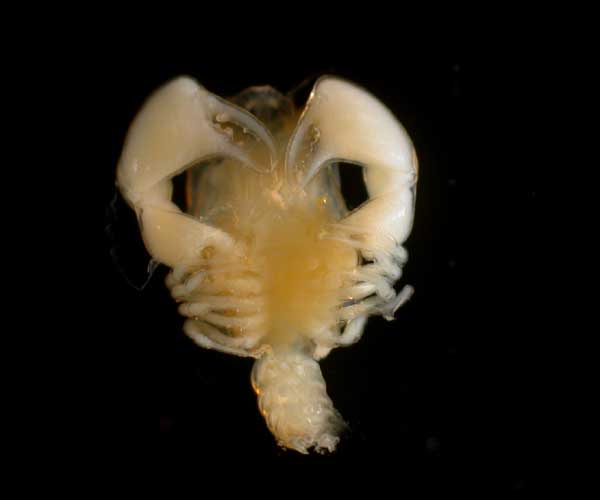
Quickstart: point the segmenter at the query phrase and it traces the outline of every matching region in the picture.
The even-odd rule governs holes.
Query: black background
[[[500,52],[467,57],[460,51],[415,58],[389,57],[390,43],[364,53],[339,42],[322,53],[309,46],[290,53],[250,49],[233,53],[225,45],[206,50],[149,49],[141,39],[119,49],[97,49],[87,54],[77,124],[85,129],[86,168],[69,174],[87,186],[83,198],[86,217],[73,215],[73,225],[91,230],[93,240],[82,235],[74,251],[82,262],[94,261],[92,295],[73,299],[93,303],[95,314],[85,314],[85,335],[71,346],[81,364],[94,365],[92,410],[101,421],[85,427],[83,440],[109,449],[107,461],[126,467],[141,466],[150,483],[179,465],[204,478],[214,470],[227,471],[232,480],[245,471],[290,471],[311,481],[313,471],[352,487],[365,484],[402,491],[475,492],[519,495],[534,488],[534,467],[540,433],[538,408],[539,376],[535,367],[541,333],[538,321],[544,302],[543,265],[540,167],[530,152],[535,142],[536,83],[539,75],[526,58],[509,57]],[[389,323],[380,318],[370,319],[361,342],[348,348],[335,350],[321,364],[331,397],[351,428],[333,456],[303,455],[278,449],[259,414],[249,380],[252,361],[200,349],[182,334],[182,319],[163,282],[167,270],[161,267],[141,293],[127,284],[110,254],[118,247],[132,248],[139,237],[134,226],[127,227],[126,210],[114,209],[114,173],[128,125],[148,94],[171,77],[188,73],[213,92],[226,97],[254,84],[269,84],[285,92],[309,77],[325,73],[336,74],[366,87],[392,110],[411,135],[419,156],[420,170],[414,230],[406,243],[410,257],[401,282],[413,285],[417,292]],[[80,394],[91,392],[86,382],[81,382]]]

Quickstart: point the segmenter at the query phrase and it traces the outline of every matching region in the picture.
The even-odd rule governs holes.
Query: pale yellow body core
[[[268,331],[273,344],[292,342],[297,335],[307,336],[323,327],[335,328],[337,320],[336,313],[343,298],[339,295],[343,285],[345,273],[350,271],[356,266],[357,258],[355,250],[337,241],[320,239],[320,235],[324,233],[326,224],[332,222],[331,217],[324,206],[327,198],[322,198],[306,211],[296,206],[287,210],[287,217],[275,218],[272,222],[265,238],[257,250],[268,266],[265,278],[265,293],[267,300]]]
[[[256,280],[261,294],[246,293],[246,297],[260,295],[260,304],[255,311],[262,317],[263,342],[275,349],[284,349],[301,343],[323,329],[334,330],[338,328],[337,310],[346,298],[343,294],[344,286],[349,284],[348,274],[357,266],[359,257],[357,251],[345,243],[325,237],[331,224],[337,223],[337,219],[331,208],[332,198],[319,190],[302,188],[294,182],[294,178],[286,175],[282,164],[268,173],[260,173],[233,162],[210,167],[204,174],[208,177],[215,175],[229,180],[218,192],[212,194],[211,205],[228,208],[217,211],[207,210],[205,214],[197,214],[213,226],[225,230],[238,244],[238,252],[215,260],[221,271],[215,278],[225,291],[227,281],[233,277],[226,272],[229,266],[236,269],[242,264],[245,272]],[[207,265],[212,266],[212,259],[207,259]],[[214,279],[210,285],[214,289]],[[244,334],[238,329],[237,334]]]

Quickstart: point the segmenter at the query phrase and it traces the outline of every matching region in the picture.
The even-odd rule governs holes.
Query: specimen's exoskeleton
[[[328,396],[318,362],[334,348],[355,343],[362,335],[368,315],[380,314],[389,319],[413,291],[408,285],[397,295],[393,287],[408,256],[402,245],[412,228],[418,167],[415,151],[406,131],[382,103],[358,86],[335,77],[322,77],[315,85],[304,109],[298,113],[291,100],[270,87],[252,87],[226,102],[185,76],[164,85],[149,98],[131,125],[117,171],[117,183],[125,199],[136,212],[144,242],[153,259],[172,268],[166,283],[186,320],[183,331],[202,347],[257,359],[252,374],[252,384],[268,426],[281,445],[305,453],[310,449],[334,451],[343,422]],[[340,191],[339,162],[361,164],[369,199],[350,213]],[[172,178],[187,170],[187,210],[185,214],[172,201]]]

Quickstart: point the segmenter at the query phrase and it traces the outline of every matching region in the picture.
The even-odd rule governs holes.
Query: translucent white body
[[[301,452],[334,450],[344,423],[331,402],[317,361],[336,347],[354,343],[361,337],[368,315],[381,314],[389,320],[413,290],[406,286],[398,295],[393,287],[408,256],[402,246],[412,227],[417,171],[416,155],[408,135],[386,107],[365,90],[338,78],[324,77],[317,82],[301,114],[288,99],[269,87],[250,88],[234,98],[235,105],[208,92],[191,79],[183,76],[165,85],[149,98],[131,126],[117,171],[118,187],[137,214],[144,242],[154,259],[172,268],[166,283],[186,320],[183,331],[201,346],[241,356],[257,357],[252,377],[260,408],[272,433],[281,445]],[[369,200],[349,214],[341,194],[337,162],[362,164]],[[183,213],[172,201],[172,177],[188,170],[188,213]]]

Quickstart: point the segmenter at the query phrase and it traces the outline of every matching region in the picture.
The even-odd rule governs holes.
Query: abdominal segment
[[[268,354],[256,361],[252,373],[252,385],[258,397],[259,409],[266,421],[269,428],[281,445],[305,454],[313,446],[317,452],[334,451],[339,440],[339,435],[346,425],[334,406],[326,391],[326,384],[317,361],[301,352],[289,350]]]

